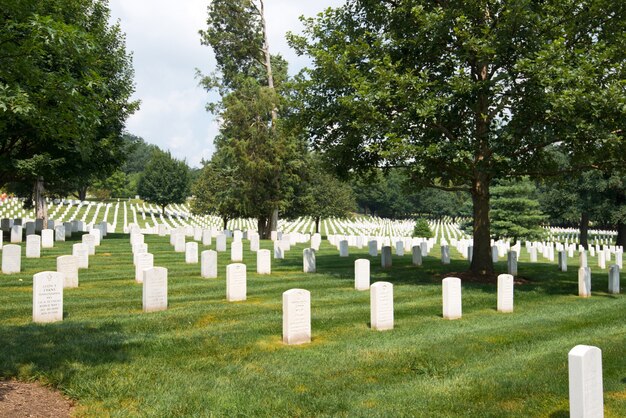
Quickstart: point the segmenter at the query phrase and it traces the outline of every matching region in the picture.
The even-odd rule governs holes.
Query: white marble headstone
[[[390,268],[392,265],[392,260],[391,247],[389,246],[383,246],[381,250],[381,264],[382,268]]]
[[[60,242],[64,242],[66,237],[65,225],[57,225],[54,230],[55,234],[55,241]]]
[[[371,323],[371,328],[379,331],[393,329],[394,325],[393,296],[393,285],[388,282],[376,282],[370,286],[370,291],[371,313],[370,319]]]
[[[461,279],[453,277],[449,277],[442,280],[443,310],[443,319],[461,319],[462,313]]]
[[[40,323],[45,323],[63,321],[63,293],[64,281],[62,273],[49,271],[45,271],[33,275],[33,322]]]
[[[201,252],[201,276],[204,278],[217,278],[217,252],[213,250],[206,250]]]
[[[347,240],[343,240],[339,242],[339,245],[340,257],[348,257],[349,255],[348,241]]]
[[[79,269],[85,269],[89,267],[89,249],[85,244],[81,243],[73,244],[73,251],[72,255],[77,256]]]
[[[239,263],[228,264],[226,271],[227,278],[226,282],[226,294],[228,302],[241,301],[246,301],[247,286],[246,265]]]
[[[193,264],[198,263],[198,243],[194,241],[190,242],[185,243],[185,262],[188,264]]]
[[[233,240],[231,244],[231,261],[234,262],[239,262],[243,261],[243,244],[241,240],[241,239],[237,240]],[[234,231],[237,232],[241,232],[239,231]]]
[[[583,345],[577,345],[569,351],[568,356],[569,399],[570,413],[570,417],[591,418],[601,418],[604,416],[602,363],[602,352],[598,347]]]
[[[355,289],[361,291],[368,290],[370,287],[370,261],[367,259],[357,259],[354,264],[355,274]]]
[[[41,247],[44,248],[53,248],[54,246],[54,231],[51,229],[43,229],[41,232]]]
[[[12,244],[4,245],[2,249],[2,274],[8,274],[19,273],[21,270],[21,246]]]
[[[266,249],[262,249],[257,251],[257,274],[271,274],[271,251]]]
[[[40,258],[41,250],[41,237],[33,234],[26,237],[26,258]]]
[[[588,267],[581,267],[578,271],[578,284],[579,296],[584,297],[591,297],[591,269]]]
[[[514,279],[513,275],[509,274],[499,274],[497,280],[497,308],[498,312],[507,312],[505,313],[513,312],[514,300]]]
[[[144,312],[150,312],[166,310],[168,305],[168,272],[167,268],[161,267],[154,267],[152,268],[143,270],[143,295],[142,299]]]
[[[616,264],[610,266],[609,273],[608,291],[612,294],[620,294],[620,267]]]
[[[210,229],[204,229],[202,232],[202,244],[205,246],[210,246],[212,243],[212,233]]]
[[[227,250],[226,239],[226,235],[222,234],[218,234],[216,238],[216,251],[220,252],[224,252]]]
[[[135,280],[138,284],[143,282],[144,274],[143,275],[144,270],[154,268],[154,255],[150,253],[138,253],[135,257]]]
[[[283,305],[283,342],[290,345],[308,343],[311,341],[311,321],[310,298],[310,292],[303,289],[291,289],[284,292],[282,297]]]
[[[186,251],[186,238],[185,234],[182,234],[178,233],[180,234],[175,234],[174,239],[174,251],[177,252],[182,253]]]
[[[315,250],[311,248],[307,248],[303,250],[303,273],[316,273],[316,263]]]
[[[376,257],[378,254],[378,245],[377,241],[373,240],[372,240],[368,242],[368,252],[369,256]]]
[[[412,248],[412,264],[416,266],[421,266],[422,264],[422,257],[421,246],[419,245],[414,245]]]
[[[83,235],[82,236],[82,243],[87,247],[89,256],[90,255],[95,255],[95,236],[94,236],[90,234],[85,234]]]
[[[277,259],[284,259],[284,255],[283,248],[280,241],[279,240],[275,240],[277,241],[274,241],[274,258]]]
[[[63,288],[74,288],[78,287],[79,283],[78,266],[78,260],[76,256],[70,255],[66,255],[57,257],[57,272],[62,273],[64,278],[63,281]]]

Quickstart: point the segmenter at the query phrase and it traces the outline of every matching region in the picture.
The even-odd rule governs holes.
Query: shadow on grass
[[[430,256],[423,257],[423,265],[414,267],[410,254],[403,257],[392,255],[392,267],[387,269],[381,268],[381,256],[372,257],[365,253],[351,254],[347,257],[341,257],[337,254],[329,254],[323,251],[316,254],[317,273],[328,275],[347,282],[354,282],[354,261],[361,258],[370,260],[370,268],[371,282],[381,281],[388,281],[394,284],[430,285],[439,284],[443,278],[453,276],[455,272],[461,272],[469,270],[469,263],[465,260],[453,259],[449,265],[443,265],[438,257]],[[578,271],[572,268],[567,272],[560,272],[555,264],[545,263],[519,263],[519,276],[527,280],[525,284],[515,286],[516,291],[539,292],[550,295],[576,295],[578,291]],[[302,269],[302,251],[305,246],[296,246],[285,254],[285,259],[274,261],[276,270],[292,271],[296,269]],[[592,275],[592,289],[595,295],[607,297],[615,297],[609,294],[603,294],[608,286],[608,275],[595,271]],[[482,290],[493,294],[497,287],[495,283],[478,283],[465,281],[462,285]],[[506,273],[506,262],[498,262],[495,266],[496,274]]]
[[[0,378],[16,378],[22,380],[31,380],[43,374],[60,381],[70,378],[82,365],[87,367],[111,363],[121,363],[129,361],[123,332],[120,326],[114,323],[106,323],[95,326],[82,323],[58,323],[46,325],[32,324],[24,326],[0,326]]]

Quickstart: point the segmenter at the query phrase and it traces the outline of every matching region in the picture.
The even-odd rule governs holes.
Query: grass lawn
[[[356,258],[368,258],[367,251],[350,248],[350,257],[343,258],[325,241],[317,255],[317,274],[301,274],[303,244],[293,247],[284,260],[272,260],[272,276],[256,275],[256,257],[244,240],[244,262],[248,267],[248,301],[231,303],[225,301],[225,270],[231,253],[219,253],[219,279],[201,279],[199,265],[185,265],[183,253],[174,253],[167,237],[146,236],[146,242],[155,257],[155,265],[169,268],[169,310],[156,313],[142,314],[142,286],[135,283],[128,235],[110,234],[90,259],[90,269],[80,271],[80,288],[64,290],[64,322],[44,325],[32,324],[32,276],[37,272],[56,269],[56,256],[70,254],[73,241],[57,243],[54,249],[42,250],[42,259],[22,259],[22,274],[0,277],[0,378],[40,381],[58,388],[78,402],[77,416],[387,416],[437,417],[466,416],[569,417],[567,352],[578,343],[601,347],[603,356],[605,417],[626,417],[626,296],[607,294],[608,270],[600,271],[592,258],[592,298],[577,297],[577,259],[570,259],[569,273],[558,273],[556,264],[530,263],[524,249],[518,272],[531,283],[515,287],[515,313],[497,313],[495,285],[463,283],[463,319],[452,321],[442,319],[441,280],[447,272],[464,271],[468,264],[454,251],[452,265],[441,266],[437,248],[420,268],[411,266],[411,256],[393,257],[393,269],[381,270],[379,258],[372,259],[372,282],[383,280],[394,283],[395,330],[380,332],[369,329],[369,292],[354,291],[353,264]],[[292,287],[310,290],[313,342],[302,346],[282,345],[282,293]],[[271,249],[271,242],[263,241],[261,247]],[[505,260],[496,265],[504,273]]]

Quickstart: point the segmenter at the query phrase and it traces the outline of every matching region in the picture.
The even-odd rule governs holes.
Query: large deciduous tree
[[[219,116],[221,121],[220,134],[215,141],[216,152],[229,168],[229,173],[243,181],[237,195],[241,198],[240,204],[246,216],[257,217],[260,237],[268,239],[272,230],[276,230],[279,210],[285,208],[293,189],[294,170],[298,163],[296,156],[297,146],[294,139],[282,125],[279,118],[285,107],[283,96],[284,83],[287,78],[287,63],[279,56],[270,54],[264,15],[264,2],[260,0],[213,0],[208,7],[207,30],[201,31],[202,43],[211,47],[214,51],[217,63],[217,74],[202,77],[201,84],[208,90],[217,90],[221,97],[220,103],[209,104],[208,109]],[[220,162],[214,168],[226,166]]]
[[[190,190],[189,169],[185,162],[172,157],[170,152],[164,152],[160,150],[155,150],[141,177],[139,180],[137,189],[140,196],[145,200],[156,204],[160,206],[164,216],[166,206],[170,204],[177,204],[184,203],[189,195]]]
[[[137,103],[129,101],[133,90],[131,58],[125,51],[124,37],[118,25],[109,24],[109,9],[105,0],[51,0],[43,2],[8,0],[3,2],[0,18],[0,145],[0,183],[30,183],[39,218],[47,218],[44,185],[50,190],[58,191],[81,179],[97,176],[104,178],[119,165],[120,155],[121,132],[126,119],[137,107]]]
[[[555,146],[571,156],[577,166],[588,166],[624,154],[623,127],[626,111],[624,86],[626,43],[626,4],[605,0],[488,1],[348,0],[346,4],[307,21],[304,36],[291,36],[291,44],[299,53],[311,56],[314,65],[300,79],[301,121],[313,143],[343,170],[379,166],[401,166],[411,168],[414,185],[469,192],[472,198],[474,250],[471,271],[479,275],[493,273],[490,243],[490,189],[494,180],[507,177],[540,176],[555,169],[547,150]]]

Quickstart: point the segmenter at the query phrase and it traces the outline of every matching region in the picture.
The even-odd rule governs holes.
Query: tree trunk
[[[162,211],[162,217],[166,216],[165,215],[165,209],[167,205],[161,205]]]
[[[277,231],[278,229],[278,223],[279,213],[278,209],[274,209],[271,216],[271,220],[270,227],[269,226],[270,231]]]
[[[623,221],[619,221],[617,224],[617,232],[616,245],[624,247],[626,246],[626,225]]]
[[[494,274],[494,269],[491,251],[490,239],[490,233],[489,204],[490,200],[489,189],[489,180],[486,175],[479,174],[475,180],[471,190],[471,194],[473,203],[473,255],[470,269],[474,274],[481,275]]]
[[[260,239],[271,239],[271,230],[270,228],[271,218],[267,217],[259,217],[257,221],[257,227]]]
[[[315,232],[318,233],[320,232],[320,224],[321,216],[320,218],[319,216],[315,218]]]
[[[588,238],[589,220],[589,216],[588,212],[583,211],[581,214],[580,225],[579,224],[580,236],[580,244],[583,248],[588,249]]]
[[[227,226],[229,219],[229,218],[225,216],[225,217],[222,218],[223,224],[223,230],[227,230]]]
[[[47,203],[45,199],[44,192],[45,194],[44,185],[44,180],[42,176],[39,176],[35,182],[34,187],[34,199],[36,218],[39,219],[43,219],[44,223],[44,228],[46,228],[48,218],[47,207]]]
[[[87,191],[88,187],[86,186],[81,186],[77,192],[77,196],[80,201],[85,201],[87,197]]]
[[[259,11],[263,29],[263,42],[264,64],[266,69],[266,73],[268,82],[268,87],[273,90],[274,88],[274,83],[272,67],[271,62],[271,57],[267,33],[267,29],[266,22],[264,14],[264,1],[260,0],[260,9]],[[278,116],[278,112],[275,103],[272,112],[272,127],[275,128]]]

